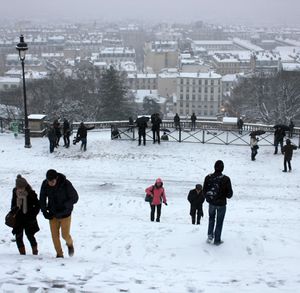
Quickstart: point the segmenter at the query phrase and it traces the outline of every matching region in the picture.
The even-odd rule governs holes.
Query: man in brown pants
[[[73,206],[78,200],[78,196],[77,192],[70,181],[66,179],[65,175],[59,173],[55,170],[51,169],[46,172],[46,178],[42,184],[40,194],[40,201],[41,209],[45,218],[49,220],[53,243],[57,254],[57,258],[63,257],[63,250],[62,250],[59,233],[61,229],[62,238],[66,241],[69,256],[73,256],[74,252],[74,247],[72,238],[70,234],[71,217]]]

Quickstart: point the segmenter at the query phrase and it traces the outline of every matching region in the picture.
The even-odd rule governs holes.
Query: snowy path
[[[25,256],[19,256],[10,230],[3,222],[0,232],[0,292],[189,292],[296,292],[300,290],[299,252],[300,194],[299,174],[300,170],[300,154],[296,151],[292,162],[294,173],[282,174],[282,155],[274,156],[272,147],[260,147],[256,162],[250,162],[250,151],[248,147],[164,143],[159,146],[150,144],[145,147],[138,147],[134,141],[110,141],[108,132],[88,134],[88,152],[82,153],[77,145],[67,150],[61,147],[53,154],[49,154],[47,139],[32,139],[33,147],[29,150],[23,147],[23,138],[14,139],[12,135],[0,133],[0,193],[2,201],[0,212],[2,220],[9,208],[12,187],[17,174],[21,173],[27,178],[38,193],[47,169],[54,168],[67,175],[79,192],[80,200],[74,209],[71,232],[75,243],[75,254],[74,258],[55,259],[48,223],[42,216],[38,217],[41,230],[37,235],[40,254],[36,257],[29,254]],[[199,227],[190,224],[188,203],[186,197],[189,190],[198,182],[202,183],[205,175],[212,171],[216,159],[222,159],[225,164],[225,173],[231,177],[235,195],[229,202],[223,230],[224,245],[217,247],[206,243],[207,221],[207,204],[204,205],[204,218]],[[161,223],[150,223],[149,218],[149,207],[144,201],[144,188],[153,183],[155,177],[163,177],[169,205],[163,207]]]

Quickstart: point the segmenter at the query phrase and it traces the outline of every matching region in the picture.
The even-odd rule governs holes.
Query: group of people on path
[[[214,169],[214,173],[207,175],[204,180],[203,189],[201,184],[196,184],[195,189],[190,190],[187,198],[190,203],[190,215],[192,220],[192,224],[200,224],[201,217],[203,217],[203,204],[205,200],[209,203],[209,207],[208,211],[209,219],[207,237],[207,242],[219,245],[223,243],[222,239],[221,239],[223,224],[226,212],[227,199],[231,198],[233,194],[230,178],[222,173],[224,169],[224,165],[223,161],[219,160],[215,162]],[[150,186],[145,189],[146,195],[145,201],[149,202],[150,206],[150,221],[160,222],[162,206],[162,203],[167,205],[167,200],[162,180],[159,178],[155,180],[155,184]]]
[[[31,246],[33,256],[38,254],[38,244],[34,235],[40,230],[37,219],[37,216],[41,210],[45,219],[49,220],[51,234],[57,258],[63,258],[64,255],[60,239],[60,232],[67,246],[69,256],[73,256],[74,250],[73,240],[70,234],[71,218],[74,204],[78,202],[78,194],[70,181],[62,174],[53,169],[49,169],[46,174],[46,179],[42,182],[39,199],[37,195],[25,178],[20,175],[17,176],[15,186],[12,192],[11,209],[14,213],[16,220],[12,232],[15,237],[18,250],[21,255],[26,255],[26,249],[23,239],[24,231]]]
[[[70,138],[72,130],[71,129],[70,122],[66,119],[64,119],[62,127],[58,119],[56,119],[50,127],[49,127],[47,135],[49,140],[49,143],[50,153],[53,153],[55,148],[59,148],[59,142],[62,135],[61,132],[62,129],[64,143],[63,147],[69,148],[70,146]],[[75,144],[80,141],[81,141],[81,145],[80,149],[84,151],[86,151],[87,147],[87,131],[92,129],[96,126],[87,127],[84,123],[85,122],[81,122],[78,128],[76,136],[73,141],[73,144]]]

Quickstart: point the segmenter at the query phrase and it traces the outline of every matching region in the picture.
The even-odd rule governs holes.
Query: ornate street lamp
[[[24,105],[25,125],[24,129],[25,137],[25,148],[31,148],[30,137],[30,130],[28,126],[28,122],[27,105],[26,88],[25,81],[25,77],[24,64],[26,52],[28,49],[27,45],[24,41],[24,37],[22,34],[20,37],[20,42],[17,44],[16,49],[18,50],[19,54],[19,58],[21,62],[22,66],[23,84],[23,89]]]

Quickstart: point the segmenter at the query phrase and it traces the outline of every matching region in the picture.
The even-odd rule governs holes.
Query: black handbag
[[[145,202],[147,202],[151,203],[153,199],[153,197],[152,196],[147,194],[145,197]]]
[[[9,227],[14,228],[16,224],[16,219],[17,211],[12,210],[10,211],[9,211],[7,215],[5,217],[5,224]]]

